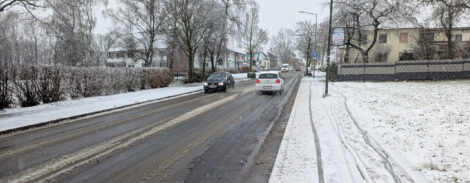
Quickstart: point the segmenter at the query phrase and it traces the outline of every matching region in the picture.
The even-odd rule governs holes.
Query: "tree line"
[[[188,58],[188,81],[194,80],[194,62],[197,55],[202,55],[203,69],[205,73],[206,58],[210,64],[211,73],[216,70],[215,62],[227,54],[227,44],[229,39],[240,39],[247,52],[254,52],[259,50],[268,40],[266,31],[259,27],[258,4],[251,0],[122,0],[118,1],[96,0],[0,0],[0,32],[1,62],[7,64],[61,65],[85,67],[105,65],[108,51],[113,47],[123,48],[127,51],[126,55],[135,61],[143,59],[144,67],[150,67],[157,52],[156,45],[158,40],[165,40],[168,48],[164,51],[169,61],[168,67],[172,68],[177,60],[175,54],[182,53]],[[97,22],[97,5],[107,5],[112,2],[120,4],[117,9],[108,8],[102,14],[113,22],[114,27],[110,32],[104,35],[98,35],[94,33]]]
[[[345,27],[345,62],[369,62],[372,55],[371,51],[377,44],[379,37],[379,30],[385,28],[418,28],[422,30],[429,28],[441,28],[445,34],[446,42],[445,47],[446,51],[444,55],[436,56],[436,48],[432,45],[433,39],[420,35],[415,46],[411,50],[414,54],[416,59],[455,59],[457,50],[455,43],[455,37],[454,33],[457,24],[467,21],[470,15],[470,0],[339,0],[334,2],[333,26]],[[291,59],[294,52],[297,51],[306,62],[308,66],[312,59],[311,52],[316,51],[322,60],[326,59],[326,53],[328,41],[328,29],[329,25],[328,18],[319,22],[305,21],[298,22],[295,30],[287,29],[282,29],[275,35],[272,38],[271,50],[280,56],[281,60],[286,63]],[[351,50],[356,50],[361,56],[354,56],[352,61],[349,56]],[[379,48],[382,52],[386,52],[388,48]],[[327,8],[330,4],[325,4],[323,8]],[[366,38],[369,33],[371,38]],[[314,39],[316,33],[317,40]]]

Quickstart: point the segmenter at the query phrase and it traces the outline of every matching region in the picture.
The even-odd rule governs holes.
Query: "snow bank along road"
[[[257,95],[254,91],[254,80],[240,83],[226,93],[203,94],[199,93],[125,109],[114,112],[77,119],[70,121],[0,136],[0,182],[167,182],[241,182],[246,175],[258,150],[279,112],[280,107],[288,97],[289,92],[283,92],[283,96]],[[291,89],[298,80],[298,75],[292,73],[288,76],[286,89]]]
[[[332,92],[330,97],[323,98],[324,86],[324,77],[320,78],[303,78],[297,96],[275,164],[269,182],[336,182],[340,183],[347,182],[427,182],[419,173],[404,168],[393,159],[386,150],[361,127],[357,120],[352,114],[346,104],[346,98],[340,93]]]

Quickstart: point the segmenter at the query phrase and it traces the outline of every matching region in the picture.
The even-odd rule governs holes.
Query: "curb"
[[[58,123],[62,121],[75,119],[91,115],[122,109],[138,105],[149,103],[156,102],[167,99],[176,98],[185,95],[190,95],[198,93],[199,93],[205,90],[202,89],[201,90],[197,90],[193,91],[165,97],[157,99],[150,100],[122,106],[106,109],[87,113],[58,119],[53,120],[35,124],[23,126],[21,127],[0,131],[0,135],[3,135],[15,132],[44,126],[51,124]]]

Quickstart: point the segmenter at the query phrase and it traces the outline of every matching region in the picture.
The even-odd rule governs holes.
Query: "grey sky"
[[[298,11],[307,11],[319,14],[318,15],[318,21],[320,22],[327,17],[329,12],[327,6],[326,9],[323,5],[327,0],[256,0],[260,6],[260,23],[261,27],[266,28],[271,36],[277,33],[277,32],[281,27],[294,29],[297,21],[306,20],[311,20],[313,23],[315,20],[315,16],[311,15],[303,14],[298,13]],[[106,8],[102,5],[98,5],[96,13],[98,20],[97,26],[95,30],[96,33],[104,34],[110,31],[112,27],[112,21],[103,17],[101,12]],[[116,2],[117,4],[118,0],[110,0],[108,6],[109,7],[117,7]]]
[[[318,23],[325,19],[328,15],[329,11],[328,7],[323,6],[326,0],[256,0],[260,6],[260,17],[261,21],[260,23],[261,27],[266,28],[271,36],[277,33],[280,28],[288,28],[295,29],[296,22],[304,20],[310,20],[315,23],[315,16],[311,15],[298,13],[298,11],[306,11],[318,14]]]

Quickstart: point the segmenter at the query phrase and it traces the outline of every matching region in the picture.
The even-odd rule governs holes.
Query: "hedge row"
[[[52,66],[33,66],[29,65],[9,66],[1,65],[0,80],[0,109],[18,105],[24,107],[37,105],[43,103],[57,102],[69,98],[74,98],[107,95],[146,89],[153,88],[167,87],[173,80],[173,74],[171,70],[163,68],[116,68],[94,67],[74,67]]]

